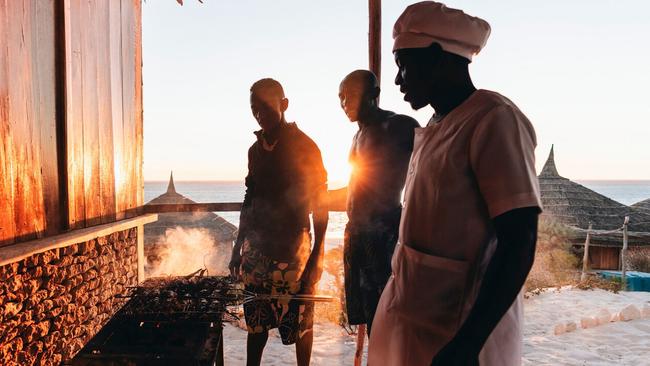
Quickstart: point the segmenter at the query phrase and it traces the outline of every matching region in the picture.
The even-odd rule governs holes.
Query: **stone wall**
[[[125,287],[137,284],[138,273],[137,254],[137,228],[114,233],[110,235],[33,255],[23,260],[0,267],[0,365],[57,365],[73,357],[125,302],[113,296],[124,292]]]

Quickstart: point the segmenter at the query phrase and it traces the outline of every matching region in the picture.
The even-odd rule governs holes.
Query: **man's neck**
[[[359,117],[358,124],[359,122],[359,127],[363,127],[375,124],[379,122],[383,121],[384,117],[387,112],[379,107],[375,107],[369,111],[364,115]]]
[[[273,143],[279,139],[280,132],[282,128],[286,126],[287,123],[283,118],[277,125],[272,128],[268,130],[263,130],[262,133],[262,137],[269,143]]]
[[[445,97],[438,101],[430,103],[434,109],[437,116],[444,116],[460,105],[472,95],[477,89],[472,85],[465,87],[456,89],[449,92],[445,94]]]

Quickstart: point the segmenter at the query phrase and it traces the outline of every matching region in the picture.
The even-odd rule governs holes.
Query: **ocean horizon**
[[[244,182],[233,180],[226,181],[222,180],[200,181],[174,181],[176,192],[198,203],[221,202],[242,202],[245,191]],[[625,205],[629,205],[650,198],[650,180],[575,180],[584,186]],[[342,237],[347,219],[345,212],[331,212],[326,238],[339,242]],[[166,192],[168,185],[167,181],[144,181],[145,203]],[[235,225],[239,225],[239,212],[220,212],[216,213]]]

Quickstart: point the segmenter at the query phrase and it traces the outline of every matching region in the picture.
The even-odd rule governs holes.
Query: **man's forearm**
[[[518,295],[532,266],[534,258],[537,234],[537,208],[525,208],[511,211],[495,219],[495,226],[497,233],[497,247],[487,269],[476,301],[469,315],[457,334],[456,341],[463,343],[478,352],[500,320],[510,307]]]
[[[328,213],[327,209],[321,209],[314,212],[313,216],[314,226],[314,246],[311,253],[317,253],[318,256],[322,256],[324,252],[324,241],[327,228],[328,224]]]

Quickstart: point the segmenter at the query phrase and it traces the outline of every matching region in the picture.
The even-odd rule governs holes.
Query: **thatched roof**
[[[541,195],[544,211],[543,215],[549,216],[561,223],[570,226],[583,229],[587,229],[592,222],[594,230],[610,230],[620,228],[623,224],[625,216],[630,216],[629,231],[636,232],[650,232],[650,214],[615,201],[583,186],[559,175],[554,159],[554,148],[552,147],[548,158],[539,176]]]
[[[158,214],[158,220],[145,226],[145,238],[152,238],[164,234],[168,228],[181,227],[186,229],[193,228],[198,228],[207,229],[217,242],[225,243],[229,243],[234,240],[237,227],[215,213],[208,212],[183,213],[162,213]],[[168,187],[166,192],[150,201],[145,205],[166,204],[181,204],[196,203],[196,202],[176,192],[172,173],[169,182]]]
[[[637,210],[650,214],[650,198],[636,203],[631,206]]]

